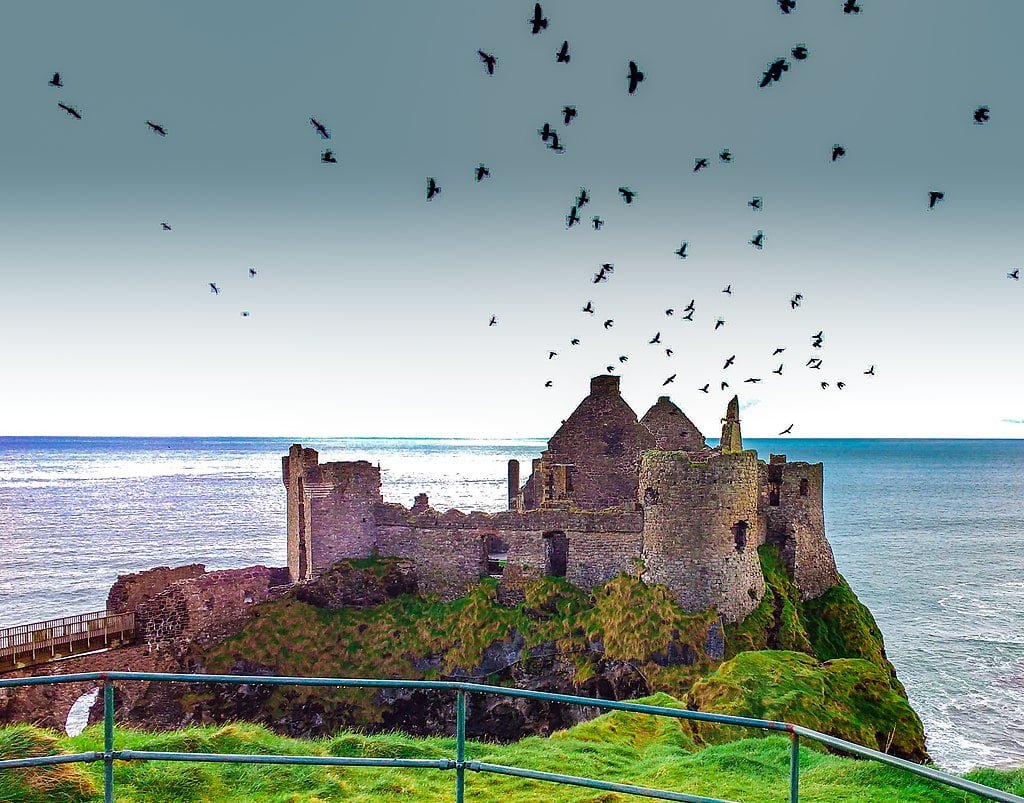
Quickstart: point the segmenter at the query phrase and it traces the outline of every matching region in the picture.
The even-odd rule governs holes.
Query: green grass
[[[786,799],[790,742],[783,736],[746,739],[696,750],[686,725],[672,720],[615,712],[545,738],[531,737],[509,745],[468,743],[469,759],[656,787],[754,803],[777,803]],[[216,801],[246,801],[250,803],[316,803],[320,801],[408,801],[452,801],[455,775],[452,771],[259,766],[138,762],[115,765],[116,800],[126,803],[204,803]],[[453,738],[415,738],[400,734],[361,735],[347,732],[328,739],[305,741],[282,737],[258,725],[235,724],[156,734],[118,730],[115,746],[120,749],[439,758],[455,756]],[[874,763],[849,759],[808,748],[801,753],[801,800],[810,803],[878,803],[884,801],[947,803],[977,799]],[[101,800],[102,766],[96,764],[0,772],[0,799],[10,803],[83,803]],[[477,803],[534,803],[539,800],[602,803],[635,800],[626,796],[489,775],[467,774],[467,800]],[[23,725],[0,730],[0,756],[95,750],[101,747],[102,733],[96,726],[71,739]],[[1024,770],[1006,771],[983,770],[967,776],[1018,794],[1024,793]],[[680,705],[663,694],[643,701],[663,705]]]

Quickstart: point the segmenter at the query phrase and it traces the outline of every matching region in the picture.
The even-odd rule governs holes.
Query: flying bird
[[[561,47],[556,54],[556,63],[564,63],[568,64],[570,62],[571,58],[569,51],[569,46],[567,40],[564,40]]]
[[[613,273],[615,269],[613,263],[601,263],[600,269],[602,273]]]
[[[257,275],[257,271],[255,268],[251,267],[248,270],[248,274],[250,278],[255,278]]]
[[[427,200],[430,201],[441,192],[441,187],[438,185],[433,177],[428,177],[427,182]]]
[[[974,123],[978,125],[982,125],[990,121],[990,108],[987,106],[980,106],[974,111],[973,115]]]
[[[820,370],[822,366],[822,360],[815,358],[811,358],[806,365],[810,368]]]
[[[648,341],[650,345],[651,344],[657,344],[661,342],[660,337],[660,331],[655,334],[655,335],[652,339]]]
[[[477,182],[481,182],[485,177],[489,177],[491,174],[489,169],[481,162],[475,170],[475,177]]]
[[[783,58],[779,58],[772,61],[763,74],[759,86],[762,88],[766,87],[773,83],[780,81],[784,72],[789,70],[789,63]]]
[[[212,293],[217,294],[219,295],[220,291],[219,287],[214,283],[212,282],[208,284],[210,288]]]
[[[826,381],[821,381],[820,385],[822,389],[826,389],[829,387],[829,383]]]
[[[790,434],[792,433],[793,428],[794,424],[791,424],[785,429],[779,433],[779,436]]]
[[[734,362],[736,358],[736,355],[733,355],[726,359],[722,370],[728,369]]]
[[[527,21],[532,26],[531,33],[535,35],[548,27],[548,20],[543,15],[540,3],[535,3],[533,18]]]
[[[694,173],[699,172],[700,170],[708,168],[709,164],[708,159],[703,157],[695,158],[695,164],[693,170]]]
[[[495,56],[482,50],[478,50],[478,54],[481,62],[485,64],[488,75],[493,75],[497,60]]]
[[[839,380],[836,384],[837,389],[842,390],[845,386],[845,382]]]
[[[497,316],[491,316],[488,325],[489,327],[497,325],[498,321],[496,317]]]
[[[161,226],[162,230],[167,231],[171,231],[172,227],[167,223],[162,221]]]
[[[782,376],[783,370],[784,364],[780,364],[778,368],[773,370],[772,373]]]
[[[688,305],[684,308],[684,312],[693,312],[695,309],[695,299],[691,299]]]
[[[669,308],[665,310],[666,317],[667,316],[672,316],[674,313],[674,308]]]
[[[557,136],[554,129],[551,128],[550,123],[545,122],[542,128],[538,130],[542,141],[546,142],[553,137]]]
[[[606,329],[611,329],[614,324],[614,323],[613,319],[606,319],[608,320],[604,321],[603,326]]]
[[[786,350],[785,347],[777,347],[773,352],[772,356],[776,356],[782,353]]]
[[[690,310],[687,314],[679,320],[690,321],[692,322],[693,320],[694,311]]]
[[[871,365],[868,370],[864,371],[864,375],[875,376],[875,365]]]
[[[250,317],[250,312],[248,311],[242,311],[241,314],[242,317]]]
[[[628,92],[630,95],[634,94],[638,86],[645,78],[645,74],[641,71],[639,71],[637,65],[634,61],[629,61],[629,72],[627,76],[628,84]]]
[[[677,375],[678,374],[674,374],[670,376],[663,382],[663,386],[666,386],[674,381]]]
[[[607,276],[605,272],[601,271],[594,275],[593,283],[596,284],[602,281],[607,281]]]
[[[731,284],[729,284],[721,291],[722,293],[732,295],[733,290],[732,292]]]
[[[846,150],[844,146],[840,144],[834,144],[832,148],[831,157],[831,161],[836,162],[840,158],[846,155]]]
[[[551,380],[549,380],[544,383],[544,387],[547,388],[551,388],[553,384]]]
[[[783,14],[788,14],[796,8],[796,0],[778,0],[778,5]]]
[[[857,14],[861,13],[862,9],[858,4],[856,0],[845,0],[843,6],[843,14]]]
[[[619,355],[618,359],[620,363],[624,363],[628,361],[629,357],[626,355]]]
[[[714,330],[716,330],[725,325],[725,320],[721,318],[718,318],[715,323]]]
[[[562,110],[563,116],[563,123],[568,126],[577,115],[577,111],[575,107],[570,105],[565,105]]]
[[[162,125],[154,123],[151,121],[147,120],[146,125],[155,133],[162,137],[166,137],[167,133],[166,129]]]
[[[58,88],[63,87],[63,85],[60,74],[59,72],[55,72],[52,77],[48,83],[49,86]]]
[[[326,140],[331,138],[330,133],[324,124],[323,124],[314,117],[310,117],[309,121],[322,139]]]
[[[763,207],[763,201],[761,196],[753,196],[749,202],[748,200],[748,205],[752,210],[757,211],[761,211]]]
[[[1020,269],[1018,268],[1006,274],[1008,279],[1009,278],[1020,281]]]
[[[790,299],[791,308],[796,309],[802,303],[803,297],[801,293],[797,293]]]
[[[594,216],[591,220],[593,227],[595,231],[600,230],[603,225],[604,225],[604,221],[598,216]]]
[[[720,162],[725,163],[731,163],[733,158],[730,149],[723,149],[719,154],[719,158]]]
[[[588,301],[586,305],[580,310],[586,313],[593,314],[595,311],[592,305],[592,301]]]
[[[743,381],[746,383],[760,383],[762,380],[759,378],[748,378]]]
[[[590,198],[586,188],[581,187],[576,199],[577,206],[581,208],[589,202]]]
[[[666,355],[667,357],[671,357],[674,352],[671,348],[667,348],[665,349]]]
[[[724,381],[723,380],[720,384],[720,390],[724,390],[729,387],[729,386],[728,382]]]
[[[709,383],[706,383],[705,385],[697,389],[701,392],[705,393],[709,393]]]
[[[607,366],[606,367],[606,373],[612,373],[616,370],[614,365],[609,365]]]
[[[577,338],[573,338],[570,342],[571,345],[575,346],[580,344],[580,340]]]
[[[687,258],[688,241],[683,241],[678,249],[674,253],[678,256],[683,259]]]
[[[928,209],[934,209],[938,202],[944,199],[944,192],[940,191],[929,191],[929,204]]]
[[[546,147],[558,153],[562,153],[565,151],[565,147],[559,143],[559,139],[556,133],[552,133],[551,140]]]
[[[765,236],[761,230],[758,230],[756,234],[753,236],[749,242],[752,246],[759,250],[763,249]]]
[[[797,45],[791,50],[791,54],[795,60],[800,61],[806,60],[808,56],[808,48],[802,43]]]
[[[566,217],[566,222],[567,228],[572,228],[572,226],[580,222],[580,219],[577,213],[577,206],[572,206],[569,212]]]
[[[628,187],[623,186],[618,188],[618,191],[626,204],[631,204],[636,196],[636,192],[632,190]]]
[[[555,356],[557,356],[557,352],[553,351],[549,351],[549,360],[551,359]]]
[[[57,103],[58,107],[65,111],[69,115],[74,118],[80,120],[82,119],[82,115],[75,107],[59,102]]]
[[[337,160],[333,153],[333,150],[327,149],[321,154],[321,162],[327,164],[336,164]]]

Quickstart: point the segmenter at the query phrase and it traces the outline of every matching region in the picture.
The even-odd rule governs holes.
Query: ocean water
[[[791,460],[824,461],[826,527],[840,570],[875,616],[885,636],[888,653],[926,727],[929,748],[938,765],[957,771],[974,766],[1024,765],[1024,441],[878,440],[747,440],[765,458],[769,451],[786,453]],[[279,463],[291,439],[154,439],[0,438],[0,627],[102,608],[107,590],[118,574],[156,566],[200,562],[214,568],[285,563],[285,497]],[[386,500],[411,504],[414,494],[425,490],[436,508],[495,510],[504,507],[506,460],[519,457],[526,468],[543,446],[542,440],[309,439],[302,442],[321,451],[321,459],[365,459],[381,463]]]

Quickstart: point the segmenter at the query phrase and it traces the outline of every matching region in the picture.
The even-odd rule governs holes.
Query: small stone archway
[[[482,540],[483,551],[482,560],[483,566],[482,576],[499,579],[503,576],[508,556],[509,548],[507,543],[497,535],[492,533],[484,536]]]
[[[568,540],[564,531],[552,531],[544,533],[545,553],[545,575],[556,577],[565,577],[567,573],[568,561]]]

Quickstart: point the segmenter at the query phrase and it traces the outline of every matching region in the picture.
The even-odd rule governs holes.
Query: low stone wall
[[[119,575],[108,594],[106,610],[117,613],[133,613],[139,605],[160,593],[175,582],[204,574],[207,570],[203,564],[192,564],[173,568],[164,566],[132,574]]]

